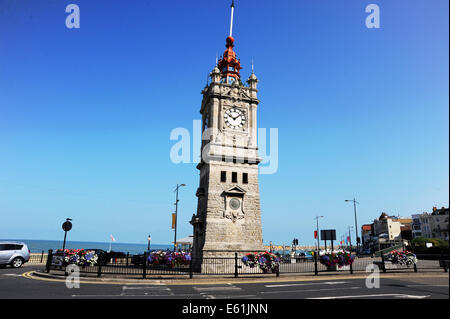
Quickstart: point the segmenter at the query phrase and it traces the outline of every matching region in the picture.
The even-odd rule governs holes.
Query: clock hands
[[[226,113],[226,120],[230,127],[235,128],[239,126],[239,127],[243,127],[242,126],[245,121],[245,117],[243,113],[242,115],[242,112],[236,109],[229,109]]]

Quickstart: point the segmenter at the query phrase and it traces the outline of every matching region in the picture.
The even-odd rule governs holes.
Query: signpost
[[[320,235],[321,239],[325,241],[325,248],[326,246],[326,241],[329,240],[331,241],[331,247],[332,251],[334,249],[333,245],[333,241],[336,240],[336,231],[335,229],[332,229],[328,230],[323,230],[319,231],[322,233]]]
[[[62,224],[62,228],[65,232],[63,246],[63,251],[64,253],[66,242],[66,240],[67,232],[71,230],[72,228],[72,223],[70,221],[73,219],[67,218],[65,222]]]

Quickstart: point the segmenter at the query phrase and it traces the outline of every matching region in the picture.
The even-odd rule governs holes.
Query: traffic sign
[[[65,221],[62,226],[62,229],[65,231],[70,231],[72,228],[72,223],[69,221]]]

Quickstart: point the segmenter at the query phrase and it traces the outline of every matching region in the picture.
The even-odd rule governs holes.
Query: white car
[[[0,242],[0,265],[10,265],[14,268],[18,268],[28,261],[30,257],[30,251],[25,243],[19,242]]]

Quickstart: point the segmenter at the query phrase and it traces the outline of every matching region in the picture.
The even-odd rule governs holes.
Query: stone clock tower
[[[190,223],[194,226],[193,258],[201,263],[204,258],[234,256],[234,252],[250,252],[263,251],[259,188],[258,181],[258,165],[261,159],[258,155],[257,142],[257,110],[259,102],[257,98],[257,79],[253,71],[247,81],[248,86],[242,83],[240,75],[241,66],[234,50],[234,39],[231,35],[231,26],[230,35],[226,40],[226,50],[210,74],[211,82],[202,92],[203,97],[200,111],[203,123],[202,158],[197,167],[200,172],[200,182],[196,194],[198,198],[198,208]],[[232,4],[232,16],[234,7]]]

